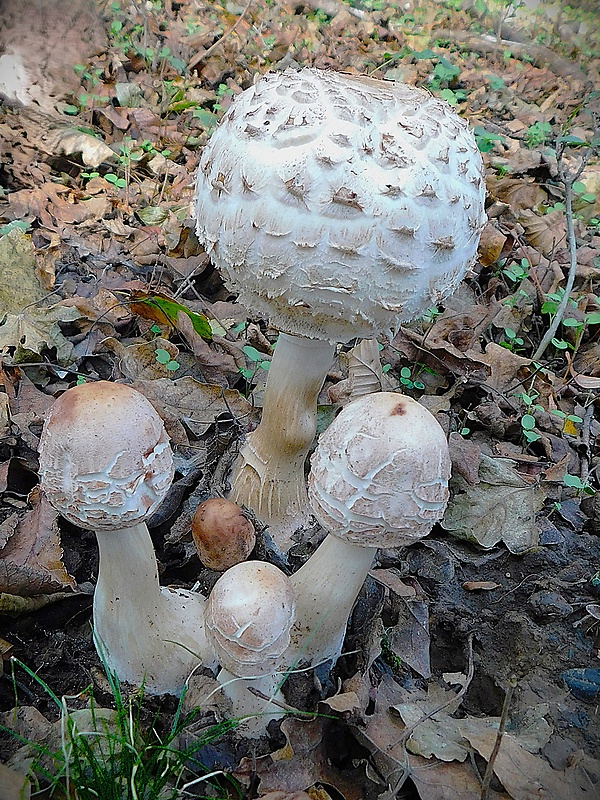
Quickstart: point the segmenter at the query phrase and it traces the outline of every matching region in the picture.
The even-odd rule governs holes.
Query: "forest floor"
[[[210,590],[218,575],[202,566],[191,543],[190,520],[198,501],[228,491],[221,460],[258,421],[262,390],[276,330],[235,302],[195,237],[191,206],[195,173],[203,146],[235,97],[265,71],[309,66],[370,75],[424,87],[449,102],[473,129],[486,166],[487,218],[475,271],[448,300],[380,345],[386,388],[413,395],[436,415],[449,437],[453,465],[452,498],[444,521],[421,543],[401,552],[382,552],[357,604],[344,649],[357,653],[342,658],[332,674],[291,676],[286,696],[291,707],[320,712],[311,722],[290,713],[267,740],[250,744],[227,732],[200,751],[205,769],[225,771],[236,783],[190,788],[202,796],[286,797],[354,800],[398,797],[437,800],[492,798],[575,800],[600,797],[600,159],[600,23],[595,2],[511,5],[490,0],[395,2],[384,0],[115,1],[103,5],[101,22],[85,0],[67,4],[72,16],[28,14],[11,1],[3,5],[0,42],[21,52],[37,79],[16,103],[0,104],[0,385],[0,609],[1,723],[26,739],[59,749],[58,711],[43,683],[75,709],[85,707],[92,690],[99,706],[111,707],[111,692],[91,639],[91,603],[97,568],[95,536],[59,519],[39,494],[37,451],[42,422],[54,397],[80,380],[126,381],[148,397],[163,418],[176,453],[176,481],[152,533],[161,566],[161,583]],[[201,706],[216,682],[207,674],[193,680],[183,708],[201,715],[179,734],[179,747],[224,717],[221,705]],[[340,348],[319,401],[323,424],[344,401],[348,346]],[[176,706],[173,699],[143,698],[142,721],[164,730]],[[0,752],[16,771],[29,769],[28,753],[6,734]],[[286,567],[296,570],[319,537],[293,547]],[[185,324],[192,313],[205,318],[213,335],[210,343]],[[575,278],[566,311],[560,308],[571,267]],[[268,539],[260,535],[255,557],[270,558]],[[543,351],[539,345],[558,314],[559,325]],[[491,787],[481,788],[490,761]],[[505,729],[496,753],[500,717]]]

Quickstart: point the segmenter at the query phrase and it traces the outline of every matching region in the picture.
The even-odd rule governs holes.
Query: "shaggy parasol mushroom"
[[[316,430],[316,399],[333,358],[333,343],[395,334],[401,323],[415,318],[456,289],[474,259],[484,216],[483,165],[473,134],[448,104],[417,88],[367,78],[310,69],[268,74],[237,97],[209,141],[200,161],[195,199],[198,235],[229,287],[238,292],[240,302],[281,330],[268,376],[261,423],[246,439],[233,472],[232,500],[251,507],[272,529],[290,528],[307,513],[303,465]]]
[[[263,734],[269,721],[282,710],[269,700],[278,697],[281,677],[278,673],[290,642],[290,630],[294,616],[294,597],[289,578],[275,566],[267,562],[245,561],[227,570],[218,580],[210,593],[206,606],[206,635],[222,667],[217,679],[222,684],[225,695],[232,701],[234,716],[247,717],[239,729],[248,737],[257,737]],[[252,687],[270,699],[265,700],[251,692]]]
[[[58,512],[73,524],[95,531],[100,555],[98,578],[94,595],[93,612],[97,648],[108,667],[122,681],[143,686],[151,694],[180,694],[191,671],[202,662],[213,667],[215,660],[204,637],[204,598],[191,592],[160,587],[154,547],[145,522],[164,498],[173,478],[172,452],[161,418],[146,398],[129,386],[102,381],[95,383],[86,383],[68,390],[55,401],[46,420],[40,442],[40,478],[45,495]]]
[[[447,441],[443,430],[431,413],[413,399],[390,391],[365,395],[346,406],[320,438],[312,458],[309,479],[309,502],[318,521],[329,534],[310,558],[291,578],[296,600],[296,614],[288,663],[296,659],[315,663],[330,659],[336,660],[340,654],[349,615],[374,559],[377,549],[407,546],[423,538],[442,517],[448,500],[448,483],[451,467]]]
[[[253,525],[243,514],[239,506],[226,498],[214,497],[206,500],[199,504],[192,518],[191,525],[192,537],[201,562],[211,570],[223,571],[248,558],[256,543],[256,537]]]

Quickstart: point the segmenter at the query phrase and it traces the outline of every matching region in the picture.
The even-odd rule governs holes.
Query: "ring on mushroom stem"
[[[100,555],[97,585],[94,594],[93,612],[96,646],[107,667],[122,681],[144,687],[151,694],[180,694],[190,673],[200,664],[210,667],[216,665],[214,655],[207,645],[204,633],[204,597],[185,590],[160,587],[154,547],[145,522],[165,497],[173,477],[172,453],[162,420],[146,398],[129,386],[102,381],[86,383],[68,390],[54,402],[44,425],[39,448],[41,485],[47,498],[60,514],[76,525],[95,531]]]
[[[483,163],[472,132],[448,104],[419,89],[390,82],[312,69],[267,74],[237,97],[205,147],[198,172],[195,201],[198,236],[229,287],[238,292],[241,303],[283,331],[276,346],[267,381],[260,426],[245,439],[232,475],[232,500],[248,506],[270,526],[270,533],[281,550],[289,549],[292,534],[307,518],[304,463],[316,430],[316,401],[333,358],[333,343],[395,334],[402,323],[416,318],[456,289],[474,259],[484,218]]]
[[[288,663],[298,660],[314,663],[339,657],[349,616],[378,549],[410,545],[429,534],[434,524],[442,518],[448,499],[450,460],[447,441],[443,430],[431,413],[412,398],[390,392],[380,392],[363,396],[346,406],[321,436],[311,459],[308,496],[313,513],[328,535],[310,558],[290,579],[296,599],[296,619],[292,629]]]

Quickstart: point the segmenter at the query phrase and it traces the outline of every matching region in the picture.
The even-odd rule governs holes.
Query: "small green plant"
[[[503,338],[499,344],[506,349],[510,350],[512,352],[516,352],[522,348],[524,344],[524,340],[520,337],[517,334],[511,327],[505,327],[503,333]]]
[[[431,306],[433,307],[428,308],[423,317],[424,320],[429,323],[433,323],[437,317],[442,313],[436,306]]]
[[[525,133],[524,142],[527,148],[532,149],[540,145],[546,144],[551,136],[552,130],[549,122],[541,122],[537,121],[530,126]]]
[[[180,365],[177,361],[172,359],[168,351],[162,348],[157,348],[155,351],[156,361],[160,364],[164,366],[169,372],[174,372],[179,369]]]
[[[585,184],[581,181],[575,181],[572,186],[572,190],[574,194],[574,200],[578,200],[582,202],[591,204],[596,202],[596,195],[591,192],[588,192]]]
[[[104,175],[104,179],[118,188],[125,188],[127,185],[127,181],[124,179],[113,173],[107,173]]]
[[[216,91],[216,96],[217,100],[213,105],[213,111],[216,113],[224,110],[224,108],[219,101],[226,96],[233,95],[233,90],[223,83],[221,83],[218,87]]]
[[[237,785],[221,771],[209,772],[200,761],[200,750],[237,726],[237,720],[230,720],[207,729],[188,746],[180,750],[177,745],[181,732],[192,723],[195,713],[183,715],[181,698],[171,723],[162,732],[157,715],[148,725],[143,723],[143,688],[128,699],[124,698],[116,677],[107,672],[115,709],[98,708],[90,686],[78,695],[60,697],[26,665],[13,659],[13,681],[15,680],[14,667],[19,667],[42,688],[60,713],[58,743],[42,744],[27,740],[4,726],[0,728],[26,745],[31,766],[28,776],[33,785],[34,793],[58,800],[73,798],[80,800],[175,800],[188,795],[188,789],[204,781],[211,785],[211,796],[223,798],[233,796],[218,786],[217,777],[241,798]],[[75,709],[70,706],[74,702],[80,707]],[[88,701],[82,709],[81,701]]]
[[[540,434],[535,431],[536,421],[533,412],[538,411],[544,412],[543,406],[536,401],[540,394],[533,388],[526,392],[522,392],[514,396],[520,399],[526,407],[526,413],[521,417],[520,422],[521,429],[523,436],[528,443],[536,441],[540,438]]]
[[[580,416],[573,414],[567,414],[559,409],[553,409],[550,413],[560,418],[563,422],[563,426],[562,433],[576,434],[576,430],[575,425],[583,422],[583,420]]]
[[[399,374],[399,383],[406,388],[411,389],[423,390],[425,387],[423,383],[419,380],[413,377],[413,371],[408,367],[402,367]]]
[[[534,442],[540,439],[540,434],[535,431],[536,422],[535,418],[532,414],[526,413],[521,418],[520,422],[523,435],[528,443]]]
[[[500,77],[496,75],[491,74],[486,76],[491,90],[494,91],[498,91],[502,89],[505,85],[504,80]]]
[[[477,145],[480,152],[486,153],[492,150],[495,142],[504,142],[504,137],[498,134],[488,132],[483,126],[476,126],[474,130]]]
[[[260,353],[257,349],[249,345],[245,345],[242,349],[248,359],[253,364],[252,368],[240,368],[239,370],[246,381],[252,381],[258,370],[261,369],[267,372],[270,366],[270,361],[265,359],[264,358],[264,354]]]
[[[568,487],[576,489],[578,494],[584,494],[592,496],[597,492],[595,490],[588,481],[582,481],[580,477],[566,473],[563,479],[563,484]]]
[[[521,258],[520,261],[514,261],[509,264],[511,265],[505,266],[502,270],[502,274],[514,283],[519,283],[527,277],[529,273],[530,263],[527,258]]]

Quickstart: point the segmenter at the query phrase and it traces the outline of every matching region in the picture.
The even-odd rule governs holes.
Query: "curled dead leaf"
[[[552,211],[542,216],[537,214],[532,210],[528,208],[521,210],[517,218],[523,226],[530,242],[546,256],[550,256],[565,245],[566,237],[566,227],[564,214],[561,210]]]
[[[503,234],[492,224],[488,222],[485,226],[482,232],[478,248],[478,256],[480,263],[484,266],[489,266],[497,260],[501,253],[507,238],[504,234]]]
[[[498,584],[492,581],[467,581],[462,584],[462,588],[467,591],[490,590],[501,588],[500,584]]]

